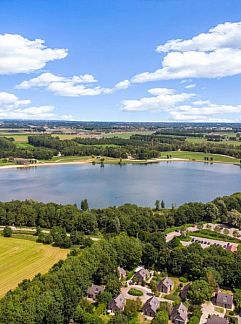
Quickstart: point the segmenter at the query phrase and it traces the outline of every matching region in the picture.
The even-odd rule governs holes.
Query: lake
[[[145,165],[141,164],[113,165],[106,165],[102,168],[98,165],[93,165],[89,164],[45,166],[29,168],[0,169],[0,201],[6,201],[17,199],[32,199],[45,202],[51,201],[64,204],[69,203],[75,203],[79,204],[82,199],[87,198],[89,202],[90,207],[104,207],[129,203],[133,203],[144,206],[154,206],[155,200],[164,200],[167,206],[171,206],[172,203],[179,205],[185,202],[194,201],[209,201],[218,196],[228,195],[241,190],[241,168],[235,165],[215,164],[191,162],[163,162],[159,163]]]

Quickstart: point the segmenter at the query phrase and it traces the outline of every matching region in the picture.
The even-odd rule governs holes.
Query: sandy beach
[[[88,164],[93,162],[94,161],[89,159],[87,160],[64,162],[46,162],[34,164],[22,165],[4,165],[0,166],[0,169],[4,169],[21,168],[26,168],[39,167],[48,166],[67,165],[73,165],[84,164]],[[155,163],[173,161],[171,162],[178,161],[189,161],[188,159],[176,158],[167,159],[165,158],[166,159],[162,159],[142,160],[125,160],[124,159],[123,164],[128,163],[128,164],[135,163],[145,164],[148,163]],[[107,161],[108,162],[103,162],[106,164],[112,164],[111,162]],[[96,164],[100,164],[99,160]]]

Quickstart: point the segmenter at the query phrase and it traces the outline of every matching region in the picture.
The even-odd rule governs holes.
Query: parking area
[[[238,247],[237,246],[239,245],[236,243],[231,243],[223,241],[211,239],[209,239],[193,236],[189,236],[191,237],[191,241],[182,241],[182,243],[184,246],[188,246],[193,243],[198,243],[203,247],[201,248],[206,248],[210,246],[219,246],[226,249],[230,246]]]

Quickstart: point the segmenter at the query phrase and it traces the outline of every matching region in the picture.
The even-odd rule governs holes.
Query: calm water
[[[140,165],[105,165],[104,169],[97,165],[68,165],[48,166],[25,169],[4,169],[0,170],[0,200],[7,201],[14,199],[23,199],[30,198],[44,202],[51,201],[62,203],[79,203],[83,198],[87,198],[91,207],[105,207],[113,205],[120,205],[128,202],[146,206],[153,206],[156,199],[164,200],[169,207],[173,202],[178,205],[185,202],[194,201],[208,201],[218,196],[230,194],[236,192],[241,191],[241,168],[237,166],[231,165],[196,163],[186,162],[163,162],[158,164]]]

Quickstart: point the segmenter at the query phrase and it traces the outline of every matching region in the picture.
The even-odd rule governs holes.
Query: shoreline
[[[159,159],[141,160],[123,160],[121,164],[150,164],[164,162],[195,162],[213,164],[215,163],[228,164],[239,166],[240,165],[234,162],[214,161],[193,160],[185,158],[157,158]],[[76,161],[50,162],[41,162],[36,164],[20,165],[15,164],[9,165],[0,165],[0,170],[3,169],[23,168],[28,169],[26,168],[41,167],[48,166],[69,165],[91,164],[95,161],[93,160],[87,159],[85,160]],[[104,164],[119,164],[118,159],[114,160],[105,161]],[[100,161],[95,162],[95,164],[101,164]]]

